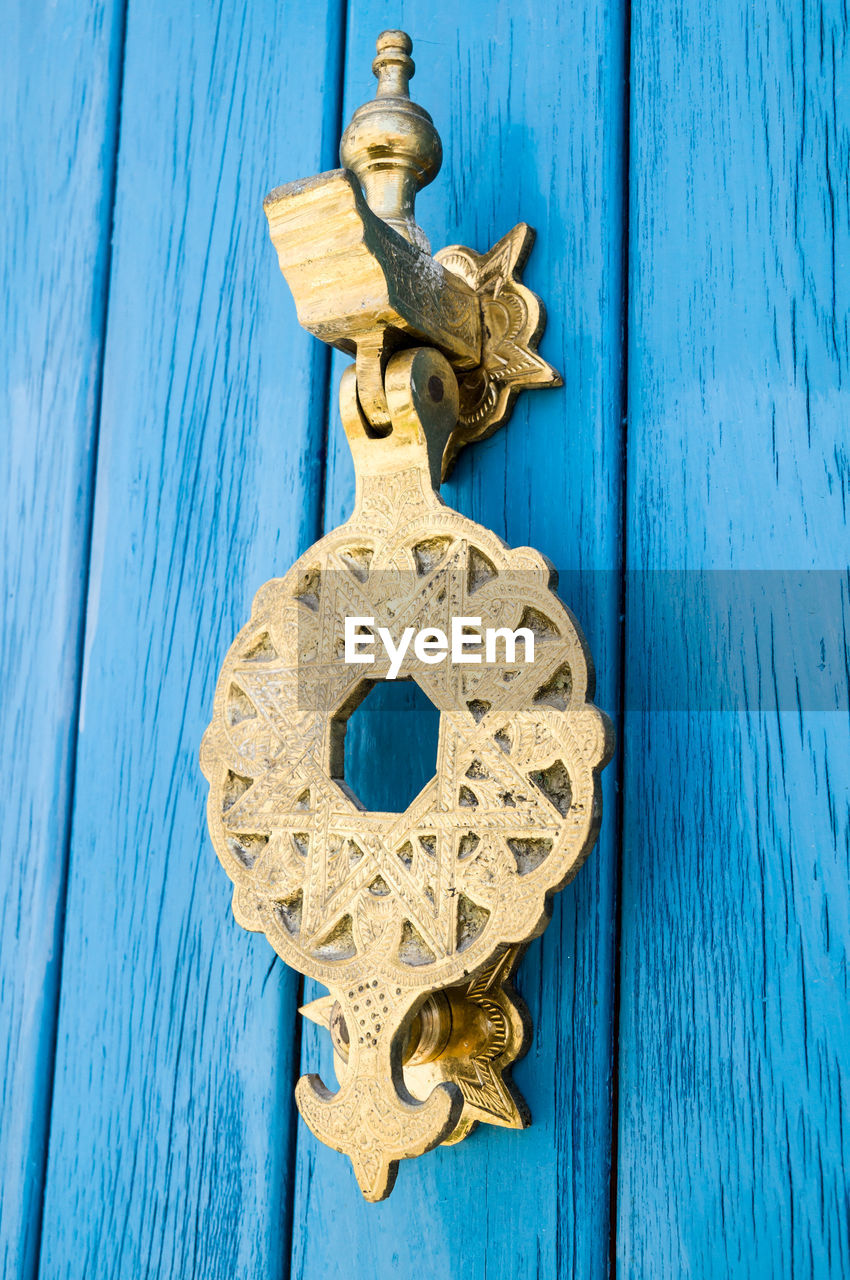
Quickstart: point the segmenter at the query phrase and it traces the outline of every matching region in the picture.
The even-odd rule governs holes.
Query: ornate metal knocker
[[[594,844],[601,816],[599,776],[614,746],[609,719],[592,705],[592,667],[576,622],[554,592],[554,571],[537,551],[508,548],[498,536],[444,506],[437,489],[459,449],[503,424],[521,388],[559,385],[558,376],[536,351],[543,320],[541,304],[519,279],[533,233],[521,223],[484,256],[456,245],[433,256],[413,213],[415,192],[435,177],[442,157],[439,138],[427,113],[408,99],[411,41],[403,32],[384,32],[377,41],[377,98],[356,111],[340,145],[344,169],[277,189],[264,202],[273,241],[304,327],[356,358],[341,380],[340,408],[358,479],[351,519],[310,548],[283,578],[265,584],[224,662],[200,759],[210,784],[208,821],[217,854],[234,885],[233,910],[240,925],[264,933],[286,963],[327,985],[329,994],[301,1011],[331,1031],[340,1086],[334,1093],[315,1075],[302,1076],[295,1091],[301,1115],[318,1138],[349,1156],[364,1196],[377,1201],[390,1193],[400,1160],[465,1137],[478,1121],[521,1128],[531,1117],[510,1079],[510,1067],[527,1046],[530,1020],[510,981],[526,944],[547,925],[549,898],[572,877]],[[376,679],[414,678],[441,713],[437,773],[402,814],[367,812],[344,783],[344,738],[347,719]]]

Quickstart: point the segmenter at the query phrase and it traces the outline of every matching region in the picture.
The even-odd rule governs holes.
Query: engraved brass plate
[[[376,1201],[390,1193],[399,1160],[463,1138],[478,1121],[522,1128],[529,1112],[510,1080],[510,1066],[528,1045],[529,1019],[511,981],[524,947],[546,927],[551,896],[574,874],[594,843],[600,819],[599,773],[613,750],[610,724],[592,704],[592,667],[576,622],[555,594],[553,569],[531,548],[510,549],[493,533],[443,505],[439,480],[459,447],[496,429],[522,386],[553,385],[558,377],[535,351],[543,318],[540,303],[517,278],[532,233],[521,225],[485,256],[457,246],[432,259],[413,219],[413,187],[392,212],[392,190],[366,203],[356,178],[344,171],[273,193],[266,204],[273,240],[307,328],[358,356],[343,378],[339,406],[358,476],[355,509],[349,520],[309,549],[284,577],[265,584],[224,662],[200,759],[210,784],[208,820],[215,849],[234,886],[233,913],[245,928],[263,932],[286,963],[327,986],[328,994],[301,1011],[331,1033],[340,1088],[334,1093],[316,1076],[302,1076],[295,1091],[300,1113],[318,1138],[349,1156],[365,1197]],[[376,647],[371,666],[352,664],[343,644],[346,618],[370,619],[366,634],[452,631],[453,620],[474,618],[482,633],[520,632],[532,638],[533,662],[506,647],[477,661],[429,661],[409,647],[394,674],[415,680],[441,713],[436,774],[402,814],[366,811],[344,782],[344,735],[348,717],[376,679],[394,678],[387,653]],[[436,149],[418,107],[405,145],[398,141],[412,62],[404,33],[385,33],[378,43],[379,107],[391,112],[400,168],[428,177]],[[351,169],[380,136],[380,109],[343,147]]]

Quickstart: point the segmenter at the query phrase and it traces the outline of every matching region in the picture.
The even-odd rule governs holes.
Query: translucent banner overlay
[[[627,572],[571,571],[554,575],[560,600],[575,614],[598,655],[603,641],[608,655],[616,653],[616,638],[607,634],[621,606],[625,606],[625,711],[850,711],[850,570],[658,571]],[[521,668],[528,648],[520,636],[511,662],[501,636],[495,640],[496,663],[486,663],[486,628],[529,629],[535,636],[535,663],[545,650],[549,671],[553,649],[564,642],[540,605],[540,577],[533,572],[501,574],[497,582],[476,583],[455,572],[419,574],[382,569],[362,574],[331,570],[307,584],[299,597],[298,632],[299,705],[306,709],[316,704],[315,662],[345,662],[345,618],[370,617],[374,643],[359,646],[358,653],[375,655],[376,662],[348,668],[368,680],[386,680],[406,630],[412,628],[405,655],[395,663],[397,679],[435,678],[441,663],[417,658],[416,638],[422,630],[443,631],[447,641],[444,665],[452,664],[452,619],[481,617],[480,626],[464,625],[464,635],[482,634],[481,644],[468,643],[454,656],[482,656],[481,664],[467,666],[472,681],[486,674],[488,680]],[[433,635],[420,641],[418,653],[436,655],[441,647]],[[389,633],[389,653],[377,632],[382,626]],[[612,675],[600,668],[600,679]]]

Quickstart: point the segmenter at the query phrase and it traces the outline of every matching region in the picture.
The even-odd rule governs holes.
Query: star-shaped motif
[[[227,810],[225,824],[232,836],[274,835],[268,856],[284,862],[278,877],[291,887],[294,866],[302,865],[297,944],[308,955],[321,957],[333,944],[357,950],[380,935],[366,918],[376,916],[409,929],[424,955],[439,962],[458,946],[461,881],[478,897],[484,923],[501,868],[511,868],[510,841],[517,833],[533,832],[543,848],[557,837],[559,822],[548,801],[506,755],[494,731],[504,689],[479,676],[475,688],[496,711],[479,716],[470,709],[485,702],[458,706],[456,679],[448,662],[425,668],[408,654],[398,676],[413,676],[441,712],[438,773],[402,814],[365,811],[329,767],[327,725],[347,706],[355,705],[365,669],[346,664],[339,643],[345,616],[373,617],[398,637],[408,628],[438,627],[450,635],[452,618],[474,611],[474,588],[480,577],[480,554],[463,538],[448,541],[441,560],[425,572],[392,573],[396,591],[390,595],[380,576],[337,557],[338,566],[319,575],[306,575],[302,595],[306,645],[318,634],[318,658],[293,669],[268,664],[261,670],[252,659],[233,667],[233,682],[257,710],[264,741],[271,733],[284,746]],[[531,700],[527,682],[539,683],[553,663],[542,651],[534,667],[518,665],[511,702]],[[461,866],[457,814],[468,807],[480,850]],[[385,678],[389,661],[376,645],[376,662],[368,668],[368,680]],[[274,880],[274,868],[263,866],[264,874]]]
[[[434,256],[445,268],[464,279],[478,294],[482,310],[482,353],[480,366],[460,377],[460,421],[451,436],[443,458],[444,479],[462,446],[490,435],[507,419],[517,394],[525,388],[563,385],[559,374],[536,350],[546,320],[541,301],[521,280],[521,273],[534,241],[534,230],[520,222],[483,256],[464,246],[449,246]]]

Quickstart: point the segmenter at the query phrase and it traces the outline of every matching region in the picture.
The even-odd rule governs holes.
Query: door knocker
[[[244,928],[263,932],[287,964],[326,985],[329,994],[301,1010],[332,1035],[339,1088],[335,1093],[316,1075],[302,1076],[295,1089],[299,1111],[316,1137],[350,1157],[363,1195],[374,1201],[389,1195],[400,1160],[464,1138],[478,1122],[521,1128],[531,1120],[509,1070],[529,1044],[529,1017],[511,982],[525,946],[546,927],[551,896],[572,877],[594,844],[601,816],[599,775],[614,749],[610,722],[592,703],[593,667],[576,622],[555,594],[552,568],[534,549],[509,549],[497,535],[443,505],[438,486],[460,449],[504,424],[520,389],[561,384],[536,347],[544,322],[541,302],[520,280],[533,232],[522,223],[483,255],[456,245],[434,255],[414,217],[414,194],[439,171],[442,145],[429,115],[409,98],[411,40],[392,30],[377,41],[377,97],[356,111],[340,144],[343,169],[277,189],[264,202],[271,235],[304,328],[355,358],[341,380],[340,412],[357,471],[356,502],[350,519],[311,547],[283,577],[266,583],[225,659],[200,757],[210,788],[207,820],[218,857],[234,884],[233,913]],[[367,812],[344,782],[346,719],[378,679],[413,678],[440,711],[437,773],[403,813]]]

